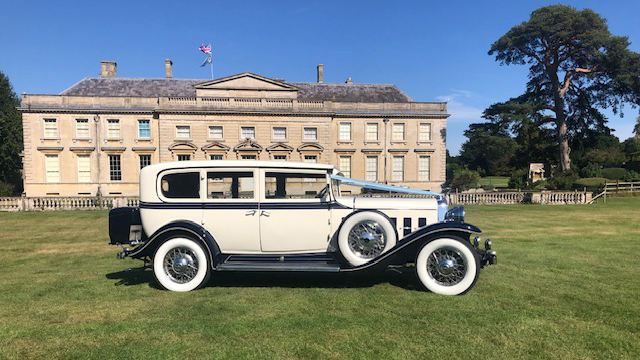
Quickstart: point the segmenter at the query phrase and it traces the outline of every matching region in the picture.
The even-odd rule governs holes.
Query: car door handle
[[[256,210],[251,210],[249,211],[248,211],[244,214],[247,216],[251,216],[256,215],[254,214],[258,211]]]
[[[262,210],[260,214],[260,216],[262,216],[269,217],[270,215],[270,213],[266,211]]]

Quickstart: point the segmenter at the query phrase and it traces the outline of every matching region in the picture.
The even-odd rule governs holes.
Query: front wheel
[[[155,277],[159,284],[164,288],[168,290],[181,292],[190,291],[200,287],[206,284],[211,272],[209,260],[202,246],[197,242],[187,237],[175,237],[166,241],[156,250],[153,261],[153,269]]]
[[[431,241],[424,245],[418,254],[416,262],[416,268],[418,277],[422,284],[430,291],[438,294],[447,295],[458,295],[463,294],[470,290],[475,284],[478,278],[480,270],[480,263],[478,257],[468,241],[455,237],[448,237],[444,238],[438,238]]]

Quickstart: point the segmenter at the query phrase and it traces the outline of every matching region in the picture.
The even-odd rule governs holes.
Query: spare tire
[[[389,220],[383,215],[379,213],[370,211],[365,211],[354,214],[344,221],[338,236],[338,243],[341,254],[351,265],[356,266],[363,265],[392,248],[396,245],[396,232]]]

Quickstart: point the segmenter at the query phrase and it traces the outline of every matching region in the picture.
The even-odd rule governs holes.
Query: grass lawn
[[[0,213],[0,290],[0,359],[63,358],[118,359],[122,358],[307,359],[434,359],[525,358],[568,359],[637,359],[640,352],[640,198],[608,199],[607,204],[552,206],[522,205],[467,206],[467,220],[483,229],[493,240],[500,264],[483,270],[475,288],[465,296],[447,297],[416,290],[417,282],[409,270],[390,270],[379,276],[214,274],[208,287],[191,293],[173,293],[156,289],[150,271],[123,271],[128,267],[139,267],[140,261],[115,259],[116,248],[107,245],[107,212]]]
[[[508,188],[509,177],[491,176],[487,176],[489,177],[482,177],[478,182],[477,186],[480,187],[484,185],[492,185],[497,188]]]

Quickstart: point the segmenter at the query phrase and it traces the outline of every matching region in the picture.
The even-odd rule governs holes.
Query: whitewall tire
[[[205,285],[210,275],[210,263],[203,247],[197,242],[187,237],[174,237],[164,242],[156,251],[153,260],[153,269],[155,277],[159,284],[164,288],[168,290],[181,292],[190,291]]]
[[[470,290],[475,284],[478,278],[480,270],[480,263],[477,255],[469,242],[457,237],[448,237],[444,238],[438,238],[431,241],[424,245],[418,254],[416,262],[416,269],[418,277],[422,284],[430,291],[438,294],[447,295],[458,295],[463,294]]]
[[[338,235],[338,243],[341,254],[347,262],[353,266],[363,265],[392,248],[396,245],[396,235],[395,230],[388,219],[380,213],[372,212],[360,212],[351,216],[344,222]]]

